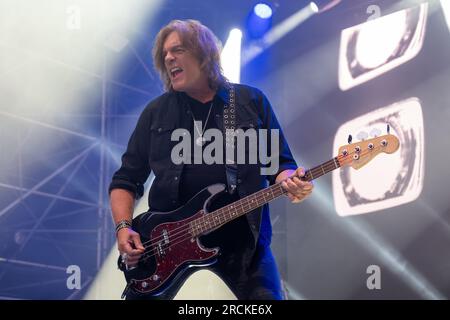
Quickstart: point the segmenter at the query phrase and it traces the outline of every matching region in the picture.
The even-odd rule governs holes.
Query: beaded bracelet
[[[131,222],[127,220],[122,220],[118,222],[115,229],[116,235],[120,229],[127,228],[131,228],[132,226]]]

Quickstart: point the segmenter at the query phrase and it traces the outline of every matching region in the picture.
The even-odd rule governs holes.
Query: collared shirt
[[[171,141],[172,132],[176,129],[181,128],[191,131],[193,123],[185,94],[178,92],[167,92],[149,103],[140,116],[136,127],[129,140],[126,152],[122,155],[122,165],[114,174],[108,191],[117,188],[126,189],[135,194],[137,199],[143,195],[144,185],[149,175],[153,171],[155,178],[151,187],[148,200],[150,210],[159,211],[170,211],[180,206],[179,187],[183,171],[184,164],[175,164],[171,159],[171,150],[179,141]],[[236,129],[278,129],[278,150],[271,150],[270,133],[267,134],[268,141],[265,152],[270,155],[278,155],[278,170],[272,174],[262,175],[261,168],[265,165],[260,162],[252,163],[237,164],[237,189],[239,197],[245,197],[275,182],[277,175],[284,170],[298,168],[296,164],[269,101],[261,91],[255,88],[243,85],[234,84],[236,95]],[[271,239],[271,230],[268,206],[266,205],[246,215],[254,239],[253,247],[258,243],[268,245]],[[223,112],[216,111],[211,116],[219,129],[223,132]],[[225,108],[228,102],[228,90],[221,86],[215,95],[222,100]],[[246,143],[245,154],[249,154],[249,147]]]

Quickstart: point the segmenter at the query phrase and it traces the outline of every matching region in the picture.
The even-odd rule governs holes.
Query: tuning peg
[[[351,133],[348,137],[348,143],[350,144],[352,141],[352,137]]]
[[[358,133],[357,138],[361,141],[365,140],[368,136],[367,132],[363,131],[362,131]]]
[[[387,132],[389,135],[390,131],[390,126],[388,122],[387,127]]]
[[[377,128],[375,128],[371,130],[370,134],[372,137],[376,137],[380,135],[381,133],[381,131]]]

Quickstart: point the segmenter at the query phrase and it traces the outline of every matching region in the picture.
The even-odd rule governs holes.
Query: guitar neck
[[[201,217],[191,222],[195,224],[191,230],[195,230],[195,236],[214,230],[214,229],[250,212],[259,207],[273,200],[286,193],[287,193],[282,187],[280,182],[256,192],[230,204]],[[304,177],[300,178],[305,181],[311,181],[340,167],[339,159],[336,157],[320,165],[306,171]]]

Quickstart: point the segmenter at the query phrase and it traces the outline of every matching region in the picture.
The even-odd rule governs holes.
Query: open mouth
[[[179,75],[179,73],[180,75],[183,71],[184,70],[178,67],[175,67],[170,69],[170,74],[172,79],[176,79]]]

